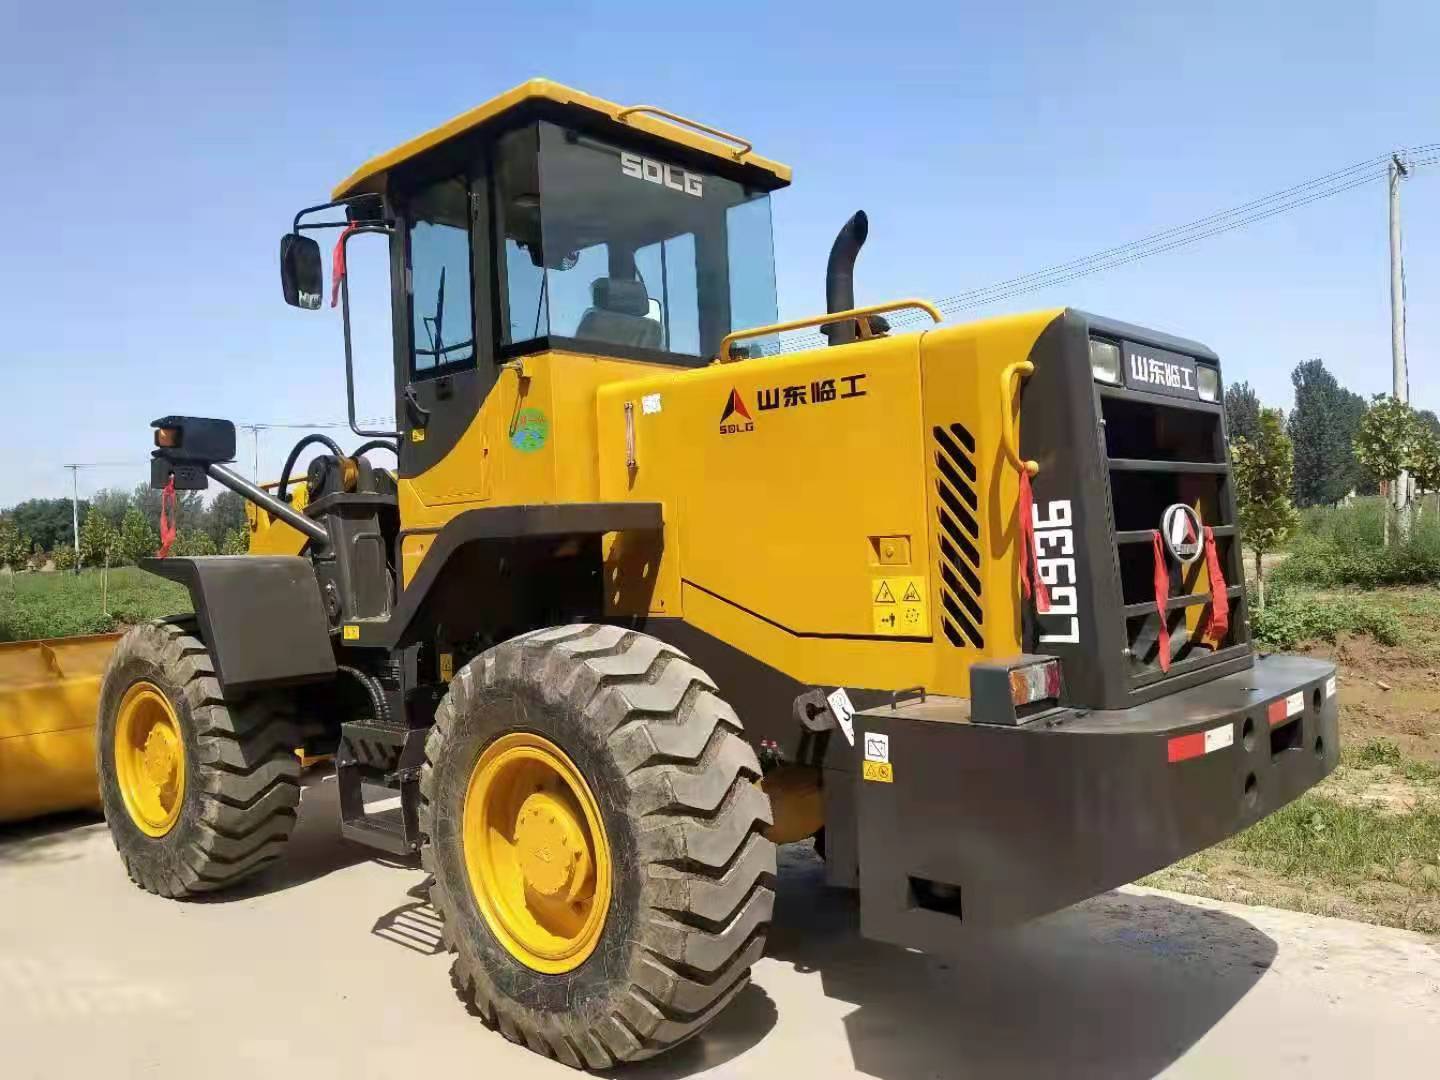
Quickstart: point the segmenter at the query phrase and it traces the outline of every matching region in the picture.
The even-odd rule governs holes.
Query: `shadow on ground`
[[[264,896],[305,884],[362,862],[371,861],[408,870],[418,867],[418,860],[412,863],[396,863],[392,858],[341,837],[338,791],[332,771],[314,771],[305,776],[298,820],[282,857],[264,872],[232,889],[198,898],[201,902],[224,903]]]
[[[81,847],[97,830],[104,831],[103,820],[97,811],[83,811],[52,815],[34,820],[0,826],[0,864],[22,864],[70,861],[81,856]]]
[[[231,890],[193,898],[200,903],[224,903],[264,896],[314,881],[331,873],[370,859],[389,865],[389,859],[340,837],[338,793],[331,773],[318,771],[306,775],[298,820],[282,858],[262,873]],[[97,812],[79,812],[54,815],[26,822],[0,826],[0,865],[8,864],[64,862],[82,857],[82,847],[98,839],[109,847],[104,821]],[[395,864],[411,870],[412,864]]]
[[[859,938],[857,902],[853,894],[824,888],[822,864],[809,848],[783,848],[779,896],[768,955],[804,973],[817,972],[827,997],[855,1005],[844,1021],[855,1068],[882,1080],[918,1080],[922,1078],[1074,1076],[1149,1078],[1177,1060],[1251,990],[1275,959],[1277,944],[1240,917],[1161,896],[1113,892],[1015,930],[990,933],[944,957],[923,955]]]

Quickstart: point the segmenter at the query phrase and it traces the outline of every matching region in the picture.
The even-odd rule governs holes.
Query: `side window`
[[[468,187],[463,177],[438,182],[420,193],[410,206],[410,248],[412,343],[412,375],[422,378],[474,362],[475,352],[473,321]]]
[[[696,275],[696,247],[694,233],[686,233],[641,248],[635,252],[635,264],[639,278],[645,284],[650,301],[650,316],[661,324],[661,349],[692,355],[700,354],[699,297]]]

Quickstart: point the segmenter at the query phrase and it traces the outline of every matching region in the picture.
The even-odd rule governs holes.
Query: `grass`
[[[1275,567],[1271,580],[1277,585],[1289,583],[1326,587],[1355,586],[1366,588],[1440,582],[1440,509],[1435,498],[1428,495],[1410,510],[1410,529],[1403,541],[1392,512],[1380,498],[1359,499],[1344,507],[1312,507],[1302,512],[1300,528],[1289,544],[1287,557]],[[1386,517],[1390,518],[1390,545],[1384,543]]]
[[[1231,900],[1267,904],[1440,934],[1440,767],[1406,757],[1392,741],[1377,739],[1346,750],[1336,771],[1317,787],[1235,837],[1144,879],[1142,884]]]
[[[1356,748],[1345,748],[1342,752],[1342,765],[1352,770],[1370,770],[1382,767],[1392,770],[1409,783],[1422,786],[1435,786],[1435,796],[1440,797],[1440,766],[1405,756],[1399,746],[1384,738],[1370,741]]]
[[[1332,643],[1342,634],[1364,634],[1385,645],[1399,645],[1404,635],[1404,622],[1395,610],[1352,595],[1322,595],[1292,587],[1272,593],[1265,608],[1251,605],[1251,631],[1257,646],[1268,649],[1288,650],[1306,642],[1322,641]]]
[[[151,618],[191,610],[186,588],[133,567],[110,569],[106,602],[102,609],[102,570],[85,570],[78,576],[72,573],[28,573],[0,576],[0,642],[107,632]]]

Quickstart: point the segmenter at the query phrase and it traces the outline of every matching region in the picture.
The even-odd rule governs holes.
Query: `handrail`
[[[674,113],[655,105],[637,105],[622,109],[616,116],[617,120],[623,122],[632,114],[645,113],[656,115],[677,125],[687,127],[720,138],[737,145],[741,148],[731,152],[737,161],[753,150],[753,145],[750,141],[735,135]]]
[[[746,338],[763,336],[854,319],[861,319],[869,316],[907,308],[918,308],[924,311],[938,324],[944,317],[931,302],[913,298],[909,298],[760,327],[728,333],[722,340],[716,362],[730,362],[735,359],[729,352],[736,341]],[[868,323],[861,322],[861,337],[869,337]]]
[[[1001,387],[1001,410],[1000,417],[1002,450],[1014,468],[1034,477],[1039,471],[1038,461],[1021,459],[1018,450],[1018,437],[1012,429],[1011,417],[1016,387],[1013,383],[1017,375],[1021,378],[1027,377],[1034,372],[1034,364],[1027,359],[1011,363],[1003,369],[1000,377]]]

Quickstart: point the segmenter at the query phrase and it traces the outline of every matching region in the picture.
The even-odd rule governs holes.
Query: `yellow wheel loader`
[[[302,208],[279,245],[284,299],[299,310],[320,308],[328,295],[317,231],[334,238],[328,296],[341,310],[355,449],[307,435],[270,491],[234,473],[235,426],[222,420],[171,415],[155,421],[152,484],[171,491],[221,484],[251,500],[250,556],[153,559],[147,569],[188,586],[194,615],[132,630],[116,649],[103,683],[97,742],[106,814],[118,849],[139,886],[177,898],[227,886],[280,857],[297,811],[295,745],[335,756],[344,836],[425,865],[463,996],[505,1037],[576,1067],[603,1069],[656,1054],[698,1032],[739,992],[764,948],[775,888],[775,845],[814,837],[831,884],[858,890],[863,934],[928,951],[1089,898],[1236,833],[1300,794],[1334,768],[1339,754],[1334,667],[1313,659],[1256,654],[1249,639],[1218,357],[1197,342],[1064,308],[938,328],[939,312],[920,299],[856,307],[851,279],[868,223],[853,217],[831,250],[824,313],[777,322],[769,198],[791,175],[740,138],[652,106],[622,107],[547,81],[531,81],[362,166],[324,204]],[[396,422],[391,431],[356,424],[347,259],[361,243],[388,248]],[[786,351],[780,333],[818,327],[829,345]],[[319,445],[301,480],[300,452]]]

